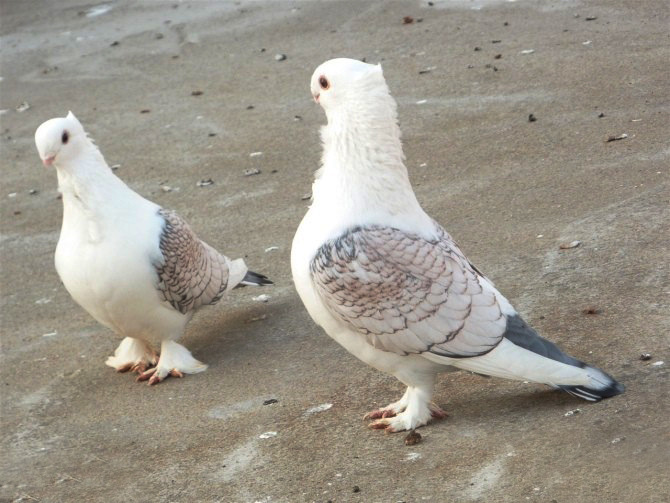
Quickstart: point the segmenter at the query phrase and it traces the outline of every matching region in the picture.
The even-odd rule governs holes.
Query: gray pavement
[[[666,1],[474,1],[396,2],[369,1],[107,2],[7,0],[0,3],[1,149],[0,231],[2,335],[0,501],[81,502],[472,502],[669,502],[670,231],[669,112],[670,10]],[[421,429],[422,443],[405,447],[402,434],[388,435],[367,429],[363,413],[400,397],[402,385],[357,361],[313,324],[292,287],[289,263],[290,243],[309,202],[304,200],[320,157],[318,129],[326,117],[309,95],[309,78],[316,65],[337,55],[382,62],[390,89],[398,101],[408,166],[419,200],[538,330],[576,356],[606,369],[628,386],[626,394],[594,405],[540,386],[455,373],[441,377],[435,399],[451,416]],[[183,342],[210,367],[206,373],[169,380],[152,389],[103,365],[119,341],[70,300],[52,265],[61,219],[55,174],[40,165],[32,137],[40,122],[70,110],[78,116],[119,176],[142,195],[181,213],[204,240],[274,279],[267,305],[251,300],[260,290],[246,288],[196,315]],[[560,243],[581,240],[579,248],[560,250]],[[196,182],[210,178],[216,183],[200,188]],[[246,177],[243,171],[255,168],[262,173]]]

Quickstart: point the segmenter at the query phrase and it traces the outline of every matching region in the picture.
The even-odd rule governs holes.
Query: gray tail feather
[[[235,288],[246,286],[262,286],[275,284],[266,276],[252,271],[247,271],[246,275],[242,280]]]
[[[595,388],[585,386],[559,385],[556,387],[580,398],[594,402],[615,396],[624,392],[625,387],[608,374],[602,371],[566,354],[552,342],[543,338],[519,316],[507,317],[507,327],[503,336],[516,345],[537,354],[565,364],[589,370],[589,377],[599,385]]]

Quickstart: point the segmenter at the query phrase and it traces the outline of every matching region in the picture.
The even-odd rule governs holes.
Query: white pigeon
[[[36,145],[44,166],[55,167],[63,203],[63,222],[55,256],[56,270],[72,298],[98,321],[124,338],[106,364],[122,372],[130,370],[140,373],[138,380],[149,380],[149,384],[156,384],[169,375],[181,377],[186,373],[202,373],[208,366],[194,358],[188,350],[177,342],[195,311],[202,306],[217,302],[223,294],[239,285],[263,285],[271,283],[265,276],[248,271],[243,259],[231,260],[197,238],[193,231],[177,214],[141,197],[114,174],[71,111],[65,118],[54,118],[41,124],[35,134]],[[161,347],[159,358],[151,346],[159,343]]]
[[[447,414],[431,401],[436,374],[457,368],[487,375],[543,383],[593,402],[622,393],[624,388],[609,375],[566,354],[527,325],[493,283],[469,262],[448,233],[421,209],[410,184],[402,150],[395,103],[388,90],[381,67],[349,59],[333,59],[318,66],[311,79],[311,94],[326,112],[328,124],[322,128],[323,157],[313,185],[313,202],[295,234],[292,249],[292,272],[297,291],[314,321],[352,354],[379,370],[393,375],[408,387],[404,395],[396,402],[367,414],[373,428],[399,432],[424,425],[432,418],[442,418]]]

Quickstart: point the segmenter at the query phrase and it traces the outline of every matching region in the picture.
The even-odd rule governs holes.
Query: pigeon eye
[[[69,139],[69,134],[67,131],[63,131],[61,139],[63,144],[67,144]]]
[[[330,86],[330,84],[328,80],[325,76],[320,76],[318,82],[319,80],[319,84],[322,89],[327,90]]]

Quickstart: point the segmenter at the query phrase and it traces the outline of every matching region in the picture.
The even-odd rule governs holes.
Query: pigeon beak
[[[317,104],[319,103],[320,93],[315,94],[317,95],[313,95],[314,100]]]
[[[49,167],[52,166],[56,156],[55,157],[55,154],[42,159],[43,164],[45,167]]]

